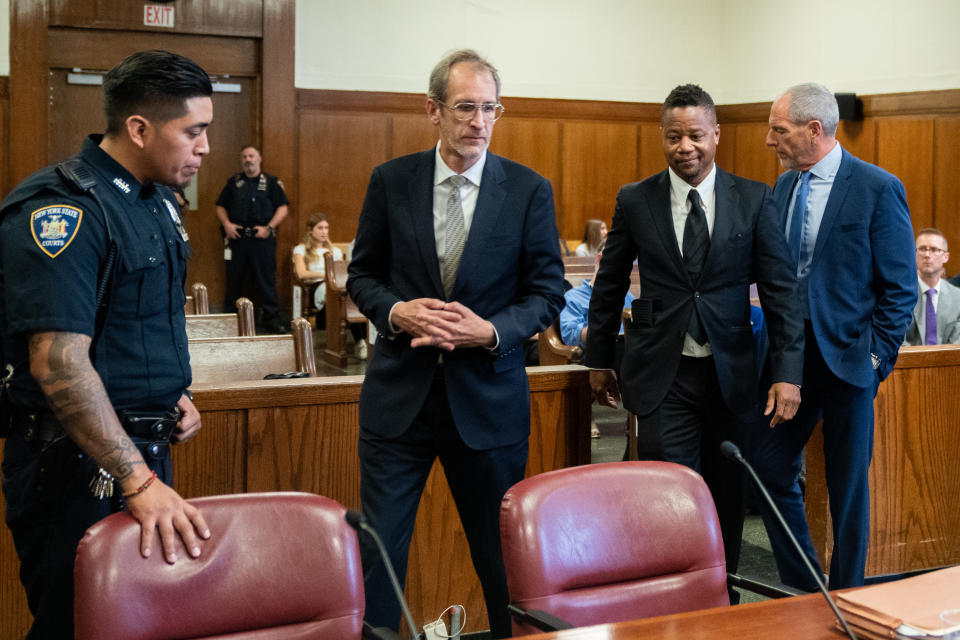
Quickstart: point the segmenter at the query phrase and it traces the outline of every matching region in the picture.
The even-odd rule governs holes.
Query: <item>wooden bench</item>
[[[192,339],[188,342],[194,383],[225,382],[260,380],[269,374],[280,374],[294,372],[305,372],[312,376],[317,376],[311,326],[305,318],[296,318],[291,321],[292,334],[281,335],[222,337]]]
[[[192,390],[204,427],[190,443],[173,447],[175,489],[185,497],[268,491],[305,491],[328,496],[351,508],[360,508],[360,483],[358,449],[358,407],[362,375],[284,380],[194,383]],[[406,593],[418,624],[434,618],[452,602],[463,603],[468,611],[467,629],[474,632],[487,626],[482,594],[472,566],[462,527],[439,464],[434,465],[423,494],[411,546]],[[590,445],[586,426],[590,420],[590,400],[586,369],[579,367],[532,367],[527,369],[530,386],[531,432],[527,475],[590,462]],[[31,619],[18,578],[18,564],[9,530],[0,525],[0,638],[24,638]],[[0,513],[6,506],[0,493]]]
[[[253,304],[249,299],[242,297],[236,300],[237,312],[232,314],[214,314],[186,315],[186,328],[188,339],[246,336],[255,336],[255,325]]]
[[[583,280],[591,277],[595,268],[596,261],[595,257],[590,256],[586,257],[576,256],[568,256],[563,257],[564,271],[564,279],[568,281],[573,287],[578,287]]]
[[[326,297],[325,307],[326,321],[326,347],[324,351],[324,361],[339,368],[345,368],[348,362],[347,339],[350,324],[367,324],[367,318],[362,315],[347,293],[346,288],[348,260],[334,260],[331,252],[324,253],[325,267]]]
[[[207,290],[205,286],[201,283],[194,283],[192,286],[192,295],[186,296],[185,307],[185,314],[192,315],[200,315],[209,313],[209,306]]]

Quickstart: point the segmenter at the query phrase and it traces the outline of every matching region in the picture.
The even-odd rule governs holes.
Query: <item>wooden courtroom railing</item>
[[[196,405],[202,414],[203,430],[187,445],[174,447],[175,487],[185,497],[254,491],[299,490],[330,496],[350,508],[359,508],[359,485],[357,412],[362,375],[284,380],[197,383],[192,387]],[[486,628],[485,608],[461,526],[439,465],[435,465],[423,494],[411,549],[406,591],[418,625],[435,618],[451,603],[464,603],[468,612],[468,631]],[[590,399],[586,368],[571,366],[530,368],[531,430],[528,475],[589,462]],[[0,526],[0,638],[24,637],[30,620],[17,572],[18,565],[9,531]]]
[[[280,374],[292,372],[305,372],[314,377],[317,373],[310,322],[304,318],[294,318],[291,322],[291,334],[277,335],[224,337],[189,339],[189,348],[194,383],[258,380],[269,374]]]
[[[335,367],[344,368],[347,364],[348,354],[346,346],[349,324],[367,324],[367,319],[360,312],[346,291],[347,269],[350,261],[342,260],[334,260],[331,252],[324,253],[325,267],[326,297],[325,307],[326,321],[326,347],[324,351],[324,360]]]
[[[186,314],[186,331],[189,339],[246,336],[255,336],[255,325],[253,303],[247,298],[241,297],[236,302],[237,312],[232,314]]]
[[[955,497],[960,494],[960,428],[957,421],[960,412],[960,345],[902,347],[896,365],[888,379],[881,384],[874,404],[876,415],[873,457],[869,475],[871,494],[870,542],[866,571],[867,576],[894,574],[960,563],[960,510]],[[807,448],[806,508],[815,547],[825,569],[829,567],[832,534],[824,472],[822,432],[818,426]]]

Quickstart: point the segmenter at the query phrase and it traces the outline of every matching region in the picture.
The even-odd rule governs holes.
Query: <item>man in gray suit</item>
[[[925,228],[920,230],[916,240],[917,264],[919,283],[919,296],[913,312],[913,316],[904,343],[908,345],[941,344],[960,343],[960,289],[942,278],[945,264],[949,259],[947,238],[936,228]]]

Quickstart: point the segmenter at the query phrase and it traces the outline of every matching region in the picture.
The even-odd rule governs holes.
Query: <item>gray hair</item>
[[[449,53],[436,64],[429,77],[428,97],[438,102],[447,102],[447,90],[450,71],[454,65],[463,62],[471,63],[475,66],[490,72],[496,85],[496,97],[499,102],[501,83],[497,69],[475,51],[471,49],[461,49]]]
[[[825,134],[829,136],[835,136],[839,121],[839,108],[834,94],[824,86],[816,83],[805,83],[791,87],[781,95],[790,95],[788,115],[793,124],[804,124],[811,121],[816,120],[821,122]]]

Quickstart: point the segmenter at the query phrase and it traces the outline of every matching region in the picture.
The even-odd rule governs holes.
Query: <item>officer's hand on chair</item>
[[[201,549],[201,539],[209,539],[210,531],[199,510],[188,503],[171,488],[159,480],[155,480],[142,492],[126,499],[128,511],[141,525],[140,550],[142,557],[149,557],[152,553],[156,535],[159,531],[161,548],[166,561],[171,564],[176,563],[178,547],[182,546],[192,558],[200,557]]]

